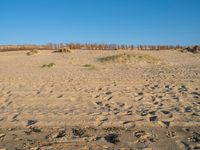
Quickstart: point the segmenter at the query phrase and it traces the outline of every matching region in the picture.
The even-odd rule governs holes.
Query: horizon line
[[[97,42],[46,42],[48,43],[41,44],[37,43],[39,44],[33,43],[28,43],[12,44],[0,44],[0,46],[18,46],[29,45],[42,46],[52,44],[58,44],[56,45],[61,44],[68,45],[72,44],[87,45],[85,44],[96,45],[117,45],[121,46],[119,45],[134,46],[196,46],[200,45],[200,43],[198,44],[188,44],[190,45],[184,44],[134,44],[118,43],[113,43]]]

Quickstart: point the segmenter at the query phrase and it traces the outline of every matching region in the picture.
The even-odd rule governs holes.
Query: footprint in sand
[[[98,123],[98,126],[101,126],[104,122],[108,121],[108,117],[102,115],[100,116],[96,119]]]
[[[155,115],[156,113],[156,111],[150,111],[149,114],[151,115]]]
[[[0,139],[3,139],[6,135],[7,134],[1,133],[0,134]]]
[[[6,93],[9,94],[13,91],[10,90]]]
[[[110,91],[105,92],[106,95],[111,95],[113,93]]]
[[[189,106],[185,107],[185,111],[186,113],[190,113],[194,110],[192,110],[192,106]]]
[[[8,119],[8,121],[12,122],[16,121],[18,116],[19,116],[19,113],[16,113],[9,115],[7,119]]]
[[[119,114],[120,113],[120,109],[118,108],[114,108],[113,111],[115,115]]]
[[[149,114],[148,110],[145,110],[141,112],[141,116],[147,116]]]
[[[58,98],[62,98],[64,96],[62,94],[57,97]]]
[[[176,132],[172,131],[167,131],[166,134],[167,137],[170,138],[175,137],[176,136]]]
[[[49,93],[53,94],[51,93],[53,93],[52,89]]]
[[[106,141],[113,144],[118,144],[116,143],[120,142],[119,137],[119,135],[115,133],[111,133],[113,134],[109,134],[104,137]]]
[[[117,105],[121,108],[125,106],[125,105],[126,104],[122,103],[117,102]]]
[[[127,115],[132,115],[133,113],[133,111],[132,110],[128,110],[127,113]]]
[[[41,92],[42,91],[38,91],[37,90],[36,95],[39,95]]]
[[[3,121],[4,119],[4,117],[0,117],[0,121]]]
[[[166,115],[170,114],[170,112],[165,110],[162,110],[161,112]]]
[[[153,116],[149,118],[149,121],[152,122],[158,121],[158,117],[157,116]]]
[[[191,137],[188,138],[188,141],[191,142],[196,143],[200,143],[200,133],[198,132],[193,132]]]
[[[99,106],[103,106],[103,103],[101,101],[98,101],[94,103]]]
[[[105,99],[108,101],[110,101],[113,97],[114,96],[110,96]]]
[[[7,101],[5,104],[6,107],[12,104],[14,102],[10,101]]]

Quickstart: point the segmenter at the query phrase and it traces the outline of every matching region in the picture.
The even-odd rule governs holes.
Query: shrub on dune
[[[71,51],[69,47],[65,47],[61,48],[57,49],[59,50],[53,51],[56,53],[71,53]]]
[[[159,62],[160,60],[158,58],[151,56],[147,54],[133,53],[123,53],[119,54],[109,56],[103,57],[102,57],[98,59],[101,62],[108,62],[123,63],[139,62],[155,63]]]
[[[27,52],[27,55],[34,55],[39,53],[39,50],[37,49],[32,49],[34,50],[29,50],[31,51]]]

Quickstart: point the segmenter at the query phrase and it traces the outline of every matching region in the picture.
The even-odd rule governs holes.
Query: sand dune
[[[183,53],[176,51],[103,51],[75,50],[70,53],[52,53],[52,51],[40,51],[35,55],[28,56],[25,51],[9,52],[0,53],[0,128],[0,148],[13,149],[66,149],[133,149],[142,148],[147,150],[154,149],[200,149],[200,58],[200,54]],[[109,56],[123,55],[124,53],[132,56],[119,57],[117,61],[111,60],[104,62],[98,60],[102,58],[111,58]],[[54,65],[47,66],[53,63]],[[48,67],[41,67],[44,65]]]

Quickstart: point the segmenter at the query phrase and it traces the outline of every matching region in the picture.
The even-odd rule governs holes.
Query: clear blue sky
[[[200,44],[200,0],[0,0],[0,44],[26,44],[30,43],[37,44],[44,44],[50,42],[79,42],[83,43],[87,42],[92,43],[99,43],[136,44],[174,44],[189,45]]]

